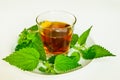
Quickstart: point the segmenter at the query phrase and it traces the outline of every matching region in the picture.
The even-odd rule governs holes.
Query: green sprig
[[[32,71],[36,68],[39,67],[39,71],[49,74],[54,74],[63,73],[74,69],[82,65],[79,62],[82,56],[85,59],[92,59],[104,57],[109,56],[116,56],[109,51],[103,47],[99,45],[93,45],[89,47],[86,47],[86,42],[91,30],[92,26],[81,34],[80,37],[78,34],[74,34],[72,35],[72,39],[70,45],[71,48],[75,50],[72,54],[68,56],[69,55],[64,55],[62,54],[53,56],[47,59],[46,60],[46,55],[45,51],[43,47],[43,43],[41,39],[41,37],[38,32],[38,28],[37,25],[35,25],[27,29],[24,29],[19,36],[18,43],[15,49],[15,52],[14,52],[8,56],[2,59],[13,65],[23,70]],[[39,63],[40,60],[44,66],[44,67],[38,65]]]

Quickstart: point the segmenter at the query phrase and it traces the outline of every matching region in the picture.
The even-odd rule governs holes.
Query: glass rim
[[[38,21],[38,18],[42,15],[54,12],[56,13],[60,13],[58,12],[63,13],[70,15],[72,18],[73,16],[73,20],[74,19],[72,24],[69,26],[72,26],[72,29],[75,24],[77,20],[77,19],[74,14],[71,13],[63,10],[48,10],[50,11],[46,11],[41,13],[36,17],[36,21],[37,25],[41,22]],[[65,29],[63,28],[57,28],[60,29]],[[47,29],[47,27],[43,27],[46,29]],[[67,28],[71,28],[69,27],[64,27]],[[61,20],[60,22],[62,22]],[[64,22],[63,21],[63,23],[64,23]],[[49,27],[49,29],[50,29],[50,28]]]

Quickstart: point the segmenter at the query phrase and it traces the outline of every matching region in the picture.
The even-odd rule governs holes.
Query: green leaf
[[[39,62],[39,58],[40,56],[38,51],[33,48],[22,48],[24,49],[20,49],[19,51],[14,52],[2,60],[4,60],[8,62],[12,65],[16,66],[21,69],[24,70],[30,71],[34,70],[37,66]]]
[[[56,56],[57,55],[50,57],[48,60],[48,62],[54,64],[54,63]]]
[[[78,44],[82,45],[85,44],[88,37],[92,27],[92,25],[88,30],[84,31],[80,36],[78,40]]]
[[[40,66],[39,71],[44,72],[47,70],[43,67],[41,67]]]
[[[24,29],[19,35],[18,44],[16,46],[15,51],[19,51],[18,50],[23,48],[28,47],[31,42],[33,37],[34,37],[35,33],[28,33],[30,32],[26,29]]]
[[[25,48],[29,46],[29,43],[26,43],[24,42],[20,44],[17,44],[16,48],[15,46],[15,51],[19,51],[20,49]]]
[[[39,70],[40,71],[50,74],[56,74],[56,71],[54,69],[54,64],[52,64],[47,61],[44,62],[44,67],[40,67]]]
[[[29,28],[27,29],[33,31],[37,31],[38,30],[38,26],[36,25],[34,25]]]
[[[30,42],[30,47],[35,48],[40,54],[40,59],[42,60],[46,60],[46,54],[44,49],[42,39],[41,41],[41,37],[37,32],[36,34],[31,43]]]
[[[40,54],[40,59],[42,60],[46,60],[46,56],[45,51],[43,45],[43,41],[42,43],[41,37],[38,32],[32,32],[26,29],[24,29],[21,33],[19,38],[18,43],[15,49],[15,51],[19,51],[17,50],[28,47],[35,48]]]
[[[19,44],[24,43],[28,44],[29,43],[27,39],[27,35],[29,34],[27,30],[28,29],[24,29],[21,33],[20,35],[19,33],[19,37],[18,42]]]
[[[94,45],[92,46],[86,50],[84,51],[83,52],[83,58],[88,59],[98,58],[102,57],[111,56],[115,56],[115,55],[111,53],[103,47],[102,47],[99,45]]]
[[[78,35],[77,34],[73,34],[72,37],[72,39],[70,45],[71,48],[77,43],[78,39]]]
[[[70,58],[76,62],[78,62],[80,59],[80,53],[78,52],[73,52],[70,57]]]
[[[90,49],[87,49],[82,51],[81,49],[82,55],[85,60],[86,59],[94,59],[96,54],[94,51],[89,52]]]
[[[66,56],[62,55],[58,55],[55,59],[55,65],[54,63],[55,71],[56,69],[58,73],[60,73],[68,71],[75,68],[79,66],[79,64],[77,62],[70,58]]]

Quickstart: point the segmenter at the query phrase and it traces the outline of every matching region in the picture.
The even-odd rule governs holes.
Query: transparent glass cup
[[[38,16],[37,16],[36,20],[39,31],[40,34],[44,45],[44,48],[47,54],[50,55],[65,54],[69,51],[70,46],[70,42],[72,37],[74,26],[76,22],[76,18],[73,14],[63,11],[48,11],[43,13],[42,13]]]

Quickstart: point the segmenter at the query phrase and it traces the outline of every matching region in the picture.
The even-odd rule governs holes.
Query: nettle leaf
[[[23,48],[30,47],[31,48],[35,48],[40,54],[40,59],[42,60],[46,60],[46,56],[45,51],[43,45],[43,41],[42,43],[41,37],[38,32],[32,32],[26,29],[24,29],[21,33],[19,38],[18,43],[15,49],[15,51],[17,51]]]
[[[87,49],[85,50],[81,50],[83,58],[86,59],[94,59],[96,54],[94,51],[90,51],[92,52],[88,51],[91,49]]]
[[[19,44],[24,43],[29,43],[27,39],[27,35],[29,34],[26,28],[20,33],[22,34],[19,34],[18,44],[19,42]]]
[[[39,67],[39,71],[44,72],[46,72],[46,68],[42,67]]]
[[[33,31],[37,31],[38,30],[38,26],[36,25],[34,25],[29,28],[27,29]]]
[[[73,60],[75,59],[72,59],[66,56],[62,55],[58,55],[55,59],[55,65],[54,63],[55,71],[56,69],[58,73],[65,72],[75,68],[79,66],[79,64],[75,61]]]
[[[81,45],[85,44],[88,37],[92,27],[92,25],[88,30],[84,31],[80,36],[78,40],[78,44]]]
[[[83,58],[87,59],[91,59],[104,57],[111,56],[115,56],[115,55],[111,53],[106,49],[105,48],[100,46],[101,45],[94,45],[89,48],[88,49],[88,50],[83,51]]]
[[[40,71],[42,71],[43,73],[43,71],[48,74],[56,74],[56,71],[54,69],[54,64],[52,64],[47,61],[44,62],[44,67],[40,67],[39,70]]]
[[[20,51],[16,51],[11,54],[2,60],[4,60],[8,62],[12,65],[16,66],[21,69],[24,70],[30,71],[34,70],[37,66],[39,62],[39,59],[40,55],[38,51],[36,49],[32,48],[24,48],[22,49],[18,50]]]
[[[28,33],[30,32],[26,29],[24,29],[19,35],[18,44],[16,46],[15,51],[19,51],[17,50],[28,47],[35,35],[35,33]]]
[[[20,44],[17,44],[17,46],[16,44],[15,51],[19,51],[20,49],[25,48],[29,46],[29,43],[24,42]]]
[[[73,52],[70,57],[70,58],[76,62],[78,62],[80,59],[80,53],[78,52]]]
[[[78,39],[78,35],[77,34],[73,34],[72,37],[72,39],[70,45],[71,48],[77,43]]]
[[[46,54],[44,49],[42,39],[41,41],[41,37],[37,32],[36,34],[29,46],[30,47],[35,48],[40,54],[40,59],[42,60],[46,60]]]
[[[54,64],[54,63],[56,56],[57,55],[50,57],[48,60],[48,62]]]

